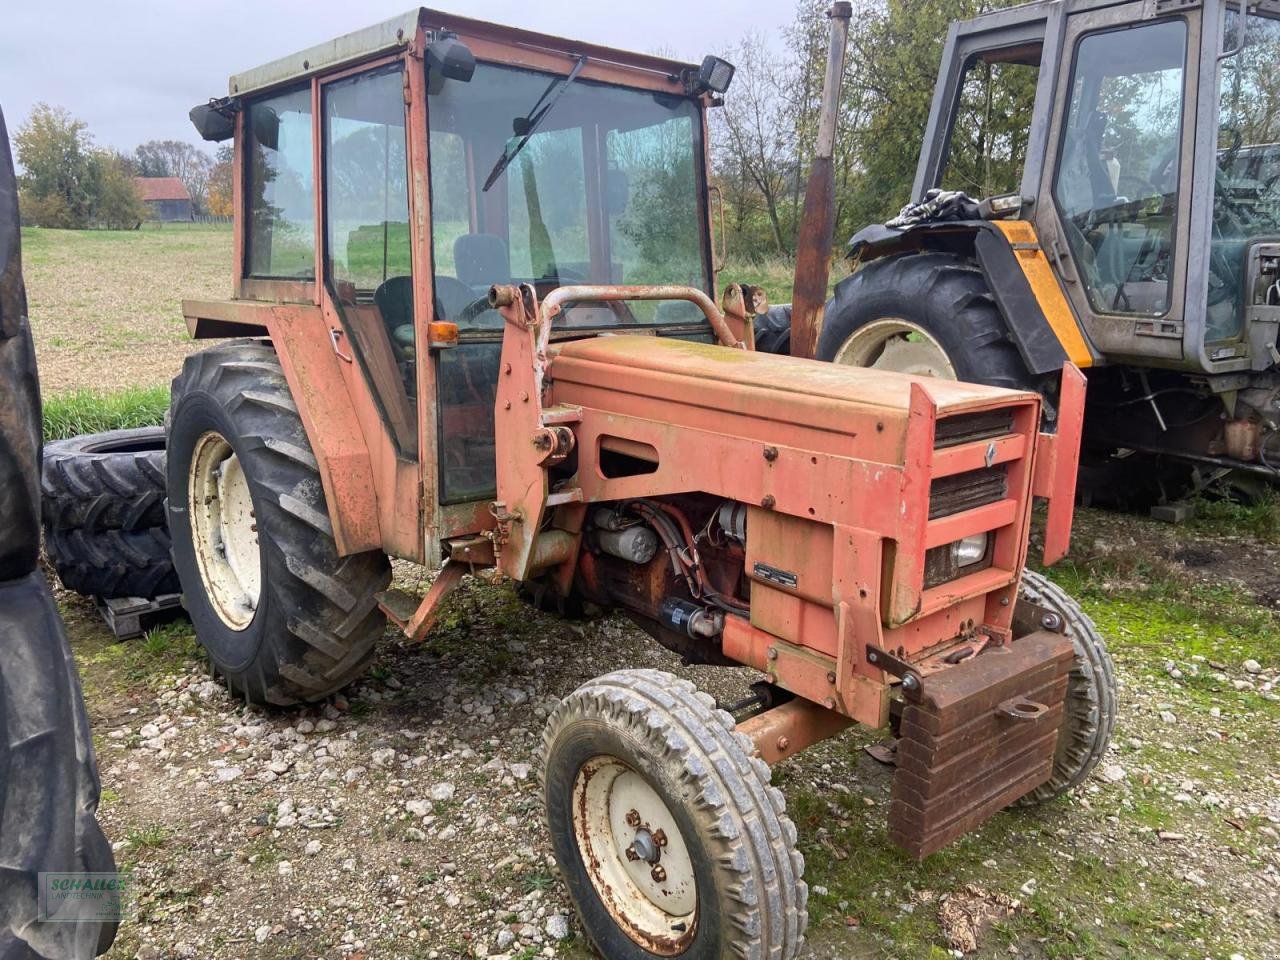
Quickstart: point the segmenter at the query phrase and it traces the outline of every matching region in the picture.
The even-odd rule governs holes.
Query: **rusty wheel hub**
[[[573,810],[575,838],[594,889],[613,919],[635,942],[651,952],[668,957],[683,952],[694,936],[697,914],[697,884],[688,848],[665,801],[644,777],[615,757],[597,757],[583,766],[575,780]]]
[[[247,478],[237,456],[227,441],[215,431],[209,431],[199,438],[193,452],[189,474],[189,507],[193,547],[204,588],[217,615],[233,630],[244,630],[253,619],[261,594],[261,557],[254,509]]]

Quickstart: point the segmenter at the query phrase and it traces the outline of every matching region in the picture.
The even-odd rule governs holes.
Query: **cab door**
[[[1109,358],[1130,358],[1176,366],[1191,363],[1183,354],[1194,137],[1202,14],[1196,6],[1133,2],[1072,15],[1067,19],[1036,217],[1040,244],[1057,267],[1064,288],[1095,347]]]

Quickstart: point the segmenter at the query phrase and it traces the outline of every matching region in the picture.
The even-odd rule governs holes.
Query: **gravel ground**
[[[83,600],[63,598],[95,725],[104,788],[103,821],[121,860],[137,878],[137,910],[111,957],[304,958],[589,956],[545,842],[538,786],[538,745],[542,725],[557,699],[590,677],[621,667],[655,667],[687,675],[724,701],[738,697],[754,676],[750,671],[685,668],[621,618],[569,623],[531,610],[505,588],[468,581],[422,649],[404,649],[388,637],[369,679],[319,707],[282,711],[247,708],[206,675],[188,629],[179,623],[127,644],[112,643]],[[976,834],[918,866],[896,852],[883,837],[890,774],[860,749],[875,738],[855,733],[817,748],[776,771],[799,825],[812,893],[812,957],[987,957],[1162,956],[1260,959],[1280,956],[1280,747],[1277,742],[1276,661],[1220,663],[1198,654],[1171,657],[1120,637],[1116,647],[1123,705],[1114,749],[1079,796],[1036,811],[1004,813]],[[1155,552],[1165,550],[1164,527],[1102,517],[1107,542],[1145,531]]]

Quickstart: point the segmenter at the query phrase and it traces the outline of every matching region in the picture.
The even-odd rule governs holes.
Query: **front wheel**
[[[624,960],[679,956],[691,960],[766,958],[789,960],[799,953],[807,920],[803,862],[781,792],[770,785],[769,767],[751,754],[751,742],[733,730],[734,720],[689,682],[656,670],[627,670],[600,677],[575,690],[552,714],[544,735],[544,796],[553,849],[587,934],[602,956]]]
[[[386,623],[374,596],[390,582],[389,561],[379,551],[338,556],[317,463],[276,355],[268,343],[238,340],[189,357],[173,386],[167,474],[169,517],[174,559],[196,635],[231,688],[252,702],[280,705],[317,700],[346,686],[364,672]]]
[[[1032,611],[1047,611],[1074,644],[1074,658],[1068,681],[1063,721],[1056,749],[1051,779],[1017,801],[1020,806],[1037,805],[1062,795],[1083,783],[1105,753],[1114,729],[1117,704],[1117,688],[1112,661],[1097,627],[1074,599],[1044,576],[1024,569],[1015,624],[1020,631],[1039,629],[1045,625],[1028,618]]]

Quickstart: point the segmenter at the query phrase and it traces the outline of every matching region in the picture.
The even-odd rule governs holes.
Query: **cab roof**
[[[696,65],[655,55],[637,53],[553,36],[423,8],[416,8],[411,11],[231,76],[229,83],[229,95],[237,97],[279,86],[350,64],[401,50],[415,43],[420,31],[428,33],[441,30],[455,32],[465,40],[469,37],[483,38],[489,41],[589,57],[593,60],[645,70],[671,78],[679,77],[685,70],[697,70]]]

